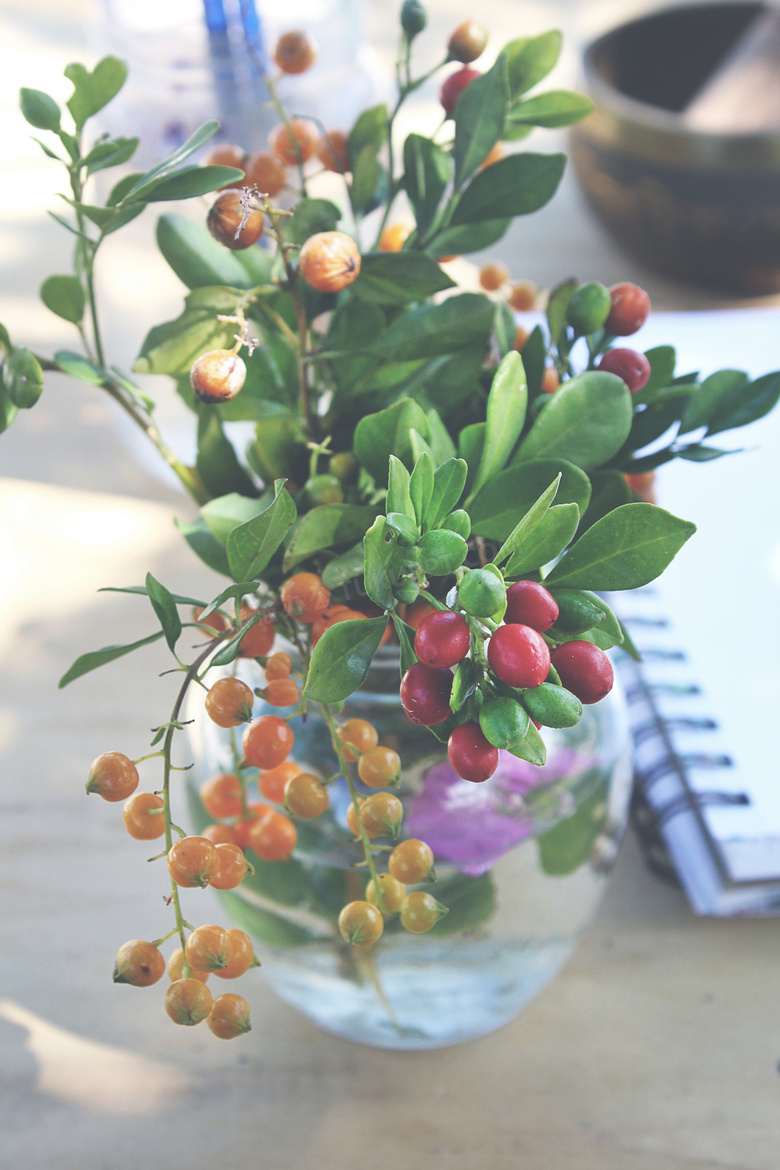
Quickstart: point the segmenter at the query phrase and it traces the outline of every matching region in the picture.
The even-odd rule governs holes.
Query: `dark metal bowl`
[[[736,39],[766,7],[756,3],[723,3],[667,8],[607,32],[587,48],[584,60],[586,88],[597,109],[570,133],[570,153],[577,175],[596,214],[629,252],[661,271],[689,281],[717,286],[733,294],[760,295],[780,291],[780,131],[732,134],[708,133],[686,127],[682,111]]]

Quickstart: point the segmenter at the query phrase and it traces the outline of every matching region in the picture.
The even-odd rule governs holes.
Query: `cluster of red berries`
[[[530,720],[538,728],[544,721],[553,726],[569,725],[580,717],[581,705],[598,702],[613,688],[613,671],[607,655],[590,641],[577,639],[559,641],[547,633],[560,617],[557,599],[540,583],[522,580],[505,587],[495,571],[484,569],[467,572],[458,587],[457,609],[442,609],[425,615],[416,631],[414,647],[418,661],[405,672],[401,685],[401,702],[408,717],[415,723],[434,727],[453,716],[451,700],[455,678],[452,672],[472,652],[472,663],[482,662],[482,676],[478,689],[480,708],[453,729],[448,740],[449,762],[460,777],[482,783],[494,773],[499,763],[499,748],[507,748],[524,734]],[[502,625],[491,621],[492,633],[482,625],[504,609]],[[539,691],[550,684],[558,691]]]

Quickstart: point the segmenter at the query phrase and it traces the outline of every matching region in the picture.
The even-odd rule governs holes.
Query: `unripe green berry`
[[[567,307],[567,322],[578,335],[592,334],[604,325],[611,308],[611,296],[608,288],[598,282],[589,282],[579,287],[572,296]]]
[[[342,485],[335,475],[329,474],[318,474],[310,478],[305,485],[305,494],[308,501],[313,507],[326,504],[337,504],[343,502],[343,494]]]
[[[529,726],[529,716],[525,709],[513,698],[506,696],[499,696],[487,700],[480,709],[479,716],[480,729],[487,740],[495,747],[506,749],[517,740],[525,736]]]
[[[410,41],[425,29],[427,21],[426,11],[420,0],[405,0],[401,8],[400,19],[401,27]]]
[[[458,601],[465,611],[474,617],[481,618],[492,617],[505,603],[506,590],[499,578],[489,569],[476,569],[466,573],[458,588]]]
[[[342,485],[346,486],[357,481],[360,469],[359,464],[355,457],[348,452],[341,452],[333,455],[329,461],[329,472],[337,478]]]

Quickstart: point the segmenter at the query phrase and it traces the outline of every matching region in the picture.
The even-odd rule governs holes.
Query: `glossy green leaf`
[[[495,564],[499,565],[523,547],[524,543],[543,518],[556,496],[560,483],[559,474],[525,513],[501,546],[494,559]]]
[[[456,458],[457,453],[455,444],[439,412],[435,407],[426,411],[426,417],[428,421],[430,430],[430,445],[434,460],[437,466],[452,458]]]
[[[435,220],[438,207],[452,173],[452,161],[450,155],[428,138],[417,134],[409,134],[405,140],[403,150],[404,172],[404,186],[415,213],[418,236],[423,238]]]
[[[427,418],[419,405],[411,399],[402,399],[385,409],[364,417],[356,426],[354,438],[354,453],[361,463],[379,484],[384,483],[388,476],[389,456],[394,453],[402,462],[411,463],[411,453],[410,430],[416,429],[426,438],[430,433]]]
[[[391,454],[389,460],[388,490],[386,504],[387,513],[395,512],[406,516],[411,520],[415,519],[415,511],[410,492],[410,474],[406,467],[395,455]]]
[[[246,523],[264,510],[270,502],[268,498],[264,499],[250,498],[240,493],[232,492],[224,496],[209,501],[201,507],[201,516],[209,531],[222,547],[226,546],[229,534],[235,528]]]
[[[540,767],[546,763],[547,756],[545,743],[541,735],[534,725],[529,722],[528,730],[523,737],[517,739],[509,746],[508,751],[513,755]]]
[[[544,375],[547,355],[545,339],[541,328],[538,324],[531,332],[523,347],[522,354],[529,394],[530,401],[542,394],[542,380]]]
[[[412,309],[398,317],[371,347],[371,352],[381,356],[393,357],[402,353],[406,359],[431,357],[459,350],[478,340],[486,340],[492,328],[494,308],[490,299],[480,294],[465,293],[451,296],[439,304],[428,303]]]
[[[718,449],[698,444],[693,444],[684,448],[674,450],[678,457],[691,462],[707,462],[736,452],[729,450]]]
[[[542,459],[514,465],[494,477],[483,487],[469,508],[474,533],[486,538],[502,540],[506,538],[521,516],[526,512],[559,473],[561,477],[556,504],[576,503],[582,515],[589,504],[591,492],[590,480],[582,470],[568,461],[556,459]]]
[[[252,497],[257,493],[253,482],[239,462],[232,444],[225,435],[219,409],[213,406],[202,406],[198,415],[197,448],[196,468],[202,482],[212,497],[221,497],[233,492]]]
[[[269,483],[278,478],[290,477],[301,460],[307,454],[299,420],[284,416],[266,418],[257,425],[255,441],[247,448],[246,456],[250,465],[265,482]]]
[[[455,191],[459,190],[465,181],[483,162],[497,141],[501,138],[509,96],[509,87],[506,58],[501,53],[491,69],[473,80],[462,93],[455,109],[455,140],[453,150]]]
[[[552,30],[535,37],[519,38],[509,43],[504,50],[507,57],[510,89],[513,97],[517,97],[532,88],[551,72],[558,60],[562,46],[562,33],[558,30]]]
[[[146,201],[149,194],[162,180],[174,172],[183,161],[206,144],[219,129],[219,122],[211,119],[199,127],[180,148],[138,178],[137,181],[123,197],[123,201],[134,202],[141,200]]]
[[[371,146],[376,154],[381,149],[387,139],[388,114],[386,104],[381,104],[362,111],[350,131],[348,143],[350,160],[353,166],[361,151],[367,146]]]
[[[153,643],[164,636],[162,630],[130,644],[122,645],[112,645],[97,651],[87,653],[79,657],[62,677],[59,682],[59,688],[63,688],[76,679],[143,646]]]
[[[147,595],[159,621],[169,648],[174,651],[176,642],[181,634],[182,626],[174,598],[165,586],[155,579],[151,573],[147,573],[146,580]]]
[[[631,503],[616,508],[589,528],[550,572],[546,580],[551,584],[601,591],[632,589],[647,584],[661,574],[682,546],[696,530],[696,525],[680,519],[653,505],[644,503]]]
[[[83,317],[85,304],[84,292],[80,282],[75,276],[65,275],[55,275],[46,279],[41,286],[40,295],[45,306],[58,316],[75,324],[81,321]]]
[[[387,619],[383,616],[378,618],[346,621],[334,625],[327,629],[314,648],[303,693],[310,698],[325,703],[338,702],[345,699],[363,684],[386,629]]]
[[[409,492],[418,526],[422,529],[425,523],[433,492],[434,482],[434,468],[432,459],[428,453],[424,454],[417,458],[411,475]]]
[[[615,375],[596,371],[589,371],[573,378],[561,386],[545,405],[520,447],[519,456],[522,460],[550,457],[563,458],[585,469],[596,467],[610,459],[622,446],[629,434],[633,419],[631,396],[625,383]]]
[[[466,223],[455,226],[447,226],[433,235],[426,246],[435,256],[465,255],[482,250],[498,242],[504,235],[511,222],[511,216],[474,223]]]
[[[512,350],[502,360],[495,373],[487,401],[485,438],[477,474],[471,489],[472,496],[490,479],[503,469],[522,431],[525,421],[528,398],[524,367],[519,353]]]
[[[583,95],[568,90],[553,90],[522,101],[518,101],[510,107],[507,116],[507,122],[510,127],[525,124],[533,126],[551,128],[567,126],[584,118],[594,109],[594,103]]]
[[[679,433],[684,434],[703,426],[707,426],[729,400],[733,400],[733,396],[740,394],[749,382],[746,372],[735,370],[720,370],[706,379],[692,395],[683,415]]]
[[[643,388],[633,395],[635,405],[651,401],[658,392],[672,383],[676,362],[676,352],[674,347],[664,345],[647,350],[644,355],[649,362],[651,371],[648,381]]]
[[[122,165],[132,157],[141,141],[138,137],[112,139],[96,144],[89,152],[84,161],[87,167],[87,173],[91,175],[99,171]]]
[[[563,173],[567,157],[562,154],[539,154],[523,152],[510,155],[476,175],[459,200],[452,217],[451,226],[476,223],[527,214],[540,208],[553,197]]]
[[[18,412],[17,407],[13,404],[4,388],[0,378],[0,434],[4,433],[10,426],[14,420]]]
[[[437,292],[454,287],[455,283],[427,252],[369,252],[362,256],[360,275],[352,286],[353,294],[365,300],[387,305],[402,305],[427,298]]]
[[[382,609],[389,609],[394,603],[394,590],[401,578],[405,552],[395,539],[391,539],[393,534],[388,530],[384,517],[378,515],[363,537],[364,559],[364,581],[367,594],[372,601]]]
[[[436,529],[457,506],[461,498],[469,468],[463,459],[451,458],[435,469],[432,494],[427,516],[427,525]]]
[[[284,571],[287,572],[319,551],[352,544],[361,539],[376,515],[376,509],[372,507],[347,504],[327,504],[316,507],[301,517],[286,548],[283,564]]]
[[[718,410],[710,416],[707,428],[708,435],[743,426],[764,417],[777,403],[780,396],[780,372],[775,372],[766,375],[735,391],[723,402]]]
[[[356,156],[352,169],[352,179],[350,187],[350,199],[353,209],[358,213],[365,210],[373,197],[380,179],[381,169],[375,148],[370,144],[366,144]]]
[[[514,312],[509,304],[504,301],[498,301],[495,306],[494,335],[501,357],[514,350],[517,330]]]
[[[143,373],[164,373],[174,375],[188,374],[194,360],[206,351],[219,348],[231,348],[236,330],[235,322],[219,321],[219,315],[233,315],[242,294],[241,290],[218,286],[195,289],[185,297],[185,311],[175,320],[153,327],[146,336],[139,355],[134,364],[133,371]]]
[[[33,354],[24,347],[16,347],[7,356],[0,370],[3,390],[13,407],[20,409],[28,409],[34,406],[42,393],[44,382],[43,374],[40,364]]]
[[[574,537],[580,518],[579,510],[575,503],[553,505],[530,534],[522,541],[506,566],[505,571],[508,577],[522,576],[547,564],[561,554]]]
[[[231,572],[236,580],[246,580],[258,578],[282,543],[297,517],[296,506],[289,492],[285,490],[283,481],[279,480],[275,485],[274,499],[264,510],[243,524],[231,530],[227,538],[226,551]]]
[[[60,370],[89,384],[100,386],[107,380],[107,373],[84,356],[68,350],[60,350],[55,353],[54,359]]]
[[[328,589],[332,590],[361,575],[364,570],[364,553],[362,541],[330,561],[321,574],[322,581]]]
[[[453,412],[455,408],[480,392],[482,370],[485,359],[487,336],[482,337],[469,345],[450,354],[441,355],[430,359],[405,382],[403,388],[406,395],[432,403],[434,408],[446,414]],[[441,429],[434,430],[432,425],[432,448],[435,434],[442,440]]]
[[[476,877],[458,875],[437,881],[436,889],[437,899],[447,906],[449,912],[436,923],[429,933],[429,937],[445,938],[469,930],[473,930],[488,921],[497,910],[497,898],[495,884],[489,872]]]
[[[615,470],[591,472],[590,478],[592,493],[586,510],[580,509],[583,514],[580,526],[580,535],[602,517],[614,509],[631,501],[632,495],[623,474]]]
[[[469,473],[467,477],[466,492],[470,491],[470,486],[480,462],[486,428],[486,424],[483,422],[471,424],[460,431],[458,438],[458,453],[466,462],[469,468]]]
[[[101,587],[97,592],[114,592],[149,597],[149,592],[146,586],[122,587]],[[206,603],[199,599],[193,598],[187,595],[171,594],[174,601],[177,605],[185,605],[199,607],[205,607]]]
[[[203,519],[199,519],[195,522],[185,523],[175,520],[176,526],[192,550],[209,568],[228,577],[232,576],[223,545],[216,539]]]
[[[125,62],[116,57],[108,56],[98,62],[93,71],[89,72],[84,66],[78,63],[68,64],[63,73],[74,84],[74,91],[67,104],[77,126],[81,127],[86,121],[100,110],[117,94],[124,84],[127,76],[127,66]]]
[[[634,451],[639,450],[663,436],[682,416],[690,399],[693,388],[689,386],[670,386],[657,393],[652,401],[642,410],[635,413],[630,433],[623,449],[616,454],[614,462],[617,466],[621,466],[625,456]]]
[[[233,252],[217,242],[204,226],[174,213],[167,213],[158,218],[156,232],[157,244],[162,254],[176,275],[191,289],[223,284],[238,289],[246,289],[270,280],[271,256],[260,248],[245,250],[257,254],[256,261],[264,264],[259,278],[248,269],[244,252]]]
[[[144,202],[161,202],[192,198],[213,192],[242,177],[243,172],[236,168],[223,166],[190,166],[181,169],[157,182],[144,197]]]
[[[294,205],[294,214],[284,222],[285,239],[294,244],[303,244],[311,235],[322,232],[335,230],[341,217],[340,209],[333,203],[327,200],[314,198],[303,198]]]
[[[19,90],[21,112],[27,122],[37,128],[56,132],[59,128],[61,115],[59,106],[47,93],[37,90],[24,87]]]
[[[392,617],[400,647],[400,671],[402,676],[413,665],[418,661],[414,648],[414,640],[416,631],[399,617],[397,613],[393,612]]]
[[[546,307],[546,317],[552,345],[558,346],[565,335],[567,312],[570,300],[580,286],[580,282],[574,278],[570,278],[559,283],[551,292]]]

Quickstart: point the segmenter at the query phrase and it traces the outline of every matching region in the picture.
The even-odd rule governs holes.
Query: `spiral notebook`
[[[623,655],[619,669],[628,695],[635,742],[636,794],[634,821],[647,845],[646,855],[653,865],[667,864],[652,843],[660,839],[695,912],[708,915],[780,914],[780,406],[767,416],[741,429],[715,436],[716,445],[740,451],[699,466],[679,459],[660,468],[656,485],[659,505],[698,524],[698,530],[658,581],[640,591],[612,595],[611,600],[644,657],[639,667]],[[674,343],[678,352],[678,370],[745,369],[753,378],[780,367],[780,308],[761,308],[654,314],[630,342],[637,348]]]

